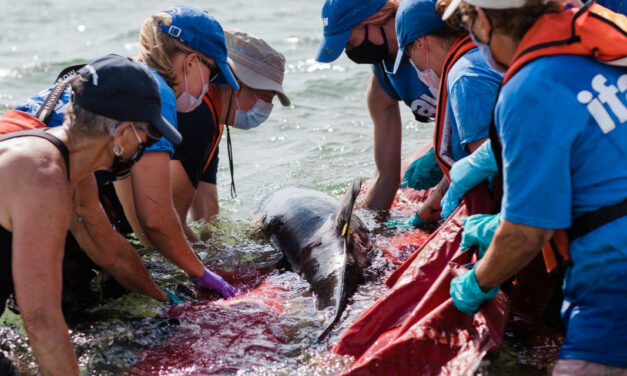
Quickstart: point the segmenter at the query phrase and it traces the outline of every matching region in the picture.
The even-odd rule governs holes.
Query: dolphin
[[[334,314],[317,340],[322,340],[339,320],[349,298],[353,295],[359,285],[364,282],[364,270],[368,265],[373,245],[370,238],[368,229],[358,217],[352,214],[355,200],[360,191],[361,179],[356,177],[340,202],[324,193],[308,189],[287,187],[271,192],[261,203],[262,221],[262,231],[273,246],[284,254],[292,270],[308,281],[315,295],[318,309],[334,307]]]

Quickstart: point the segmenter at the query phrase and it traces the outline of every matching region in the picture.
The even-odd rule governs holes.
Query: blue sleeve
[[[372,72],[378,83],[385,92],[389,96],[395,100],[399,101],[402,99],[400,96],[392,86],[382,64],[372,64]]]
[[[561,108],[569,108],[555,103],[555,99],[567,96],[563,88],[559,89],[551,86],[551,81],[543,77],[532,81],[530,76],[524,77],[520,73],[509,82],[500,95],[496,111],[497,126],[503,147],[504,189],[502,208],[505,219],[514,223],[548,229],[560,229],[569,227],[571,222],[572,183],[570,169],[570,153],[568,128],[558,126],[566,123]]]
[[[71,87],[69,84],[66,89],[62,94],[55,106],[46,124],[49,128],[63,125],[64,115],[71,99]],[[55,86],[51,86],[51,87],[42,91],[28,99],[24,102],[16,106],[15,109],[29,114],[36,117],[45,99],[50,93]]]
[[[455,122],[450,123],[456,125],[462,147],[464,147],[468,144],[488,137],[489,133],[489,128],[492,118],[492,114],[498,90],[498,83],[481,76],[472,76],[466,75],[457,79],[449,89],[449,95],[448,100]]]
[[[176,101],[173,90],[167,84],[154,70],[153,72],[159,84],[161,99],[161,113],[163,117],[171,123],[174,127],[178,129],[176,109]],[[174,147],[172,143],[163,137],[150,147],[146,149],[146,152],[158,152],[167,151],[171,158],[174,154]]]

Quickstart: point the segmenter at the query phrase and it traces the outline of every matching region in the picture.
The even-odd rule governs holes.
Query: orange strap
[[[442,72],[442,76],[440,80],[439,94],[436,111],[434,135],[434,150],[437,161],[445,176],[450,182],[449,172],[452,167],[450,163],[443,158],[441,154],[442,150],[442,140],[444,132],[444,123],[447,105],[448,95],[446,83],[448,74],[455,63],[470,50],[477,47],[468,35],[455,41],[449,50],[444,62]]]
[[[581,55],[594,57],[599,61],[623,66],[627,65],[627,16],[616,13],[595,3],[589,3],[581,9],[571,7],[558,13],[549,13],[541,16],[525,35],[518,46],[510,65],[503,80],[503,85],[521,69],[526,64],[540,57],[559,55]]]
[[[213,138],[210,145],[210,151],[202,171],[205,172],[212,160],[216,152],[223,133],[223,125],[219,123],[219,119],[220,99],[219,92],[216,85],[211,85],[209,90],[203,98],[203,100],[211,111],[214,122],[214,126],[216,127]]]

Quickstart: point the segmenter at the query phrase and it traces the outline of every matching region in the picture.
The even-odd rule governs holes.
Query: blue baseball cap
[[[161,98],[158,84],[152,73],[142,64],[121,56],[112,54],[98,59],[86,65],[76,73],[85,79],[81,93],[74,93],[74,102],[89,111],[108,118],[120,121],[134,121],[149,122],[167,139],[177,145],[183,140],[181,135],[161,114]]]
[[[396,72],[403,58],[406,47],[414,41],[446,26],[435,9],[436,4],[436,0],[403,0],[400,5],[395,18],[396,33],[399,45],[399,49],[392,73]]]
[[[347,43],[353,28],[378,11],[387,3],[387,0],[326,0],[322,10],[323,31],[324,33],[320,46],[316,56],[316,61],[327,63],[334,61],[341,55]]]
[[[215,60],[220,70],[218,76],[214,79],[213,83],[228,83],[234,90],[239,90],[239,86],[230,68],[227,63],[227,52],[223,30],[219,22],[206,11],[201,9],[189,6],[177,6],[164,11],[172,16],[171,25],[160,25],[160,29],[170,36],[191,48]]]

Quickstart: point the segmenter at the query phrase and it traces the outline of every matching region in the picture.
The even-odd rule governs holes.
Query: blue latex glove
[[[204,273],[201,277],[190,277],[190,279],[195,285],[199,287],[218,291],[224,298],[228,298],[233,297],[237,294],[237,289],[224,280],[223,278],[205,268]]]
[[[448,218],[457,207],[465,193],[483,181],[492,178],[498,174],[498,169],[495,157],[494,158],[490,141],[486,141],[470,155],[455,162],[450,172],[451,183],[441,202],[442,209],[441,218]]]
[[[483,292],[479,286],[475,274],[474,268],[468,271],[452,280],[450,287],[450,294],[456,307],[462,312],[472,315],[478,310],[480,305],[486,300],[494,298],[497,294],[499,290],[498,286],[493,288],[487,292]]]
[[[405,173],[401,184],[401,188],[405,188],[408,186],[416,190],[423,190],[433,187],[439,183],[443,177],[443,173],[437,162],[433,147],[427,153],[410,164]]]
[[[182,304],[182,301],[173,293],[165,289],[162,289],[162,291],[166,293],[168,295],[169,299],[170,300],[166,303],[177,305]]]
[[[385,224],[387,227],[394,228],[398,227],[411,226],[421,228],[427,228],[435,226],[437,223],[430,222],[422,220],[418,215],[418,211],[407,221],[386,221]]]
[[[479,258],[483,257],[489,246],[496,230],[500,224],[502,217],[501,212],[495,215],[485,214],[471,215],[464,220],[464,229],[462,234],[462,238],[460,246],[463,249],[467,249],[477,245],[479,253]]]

